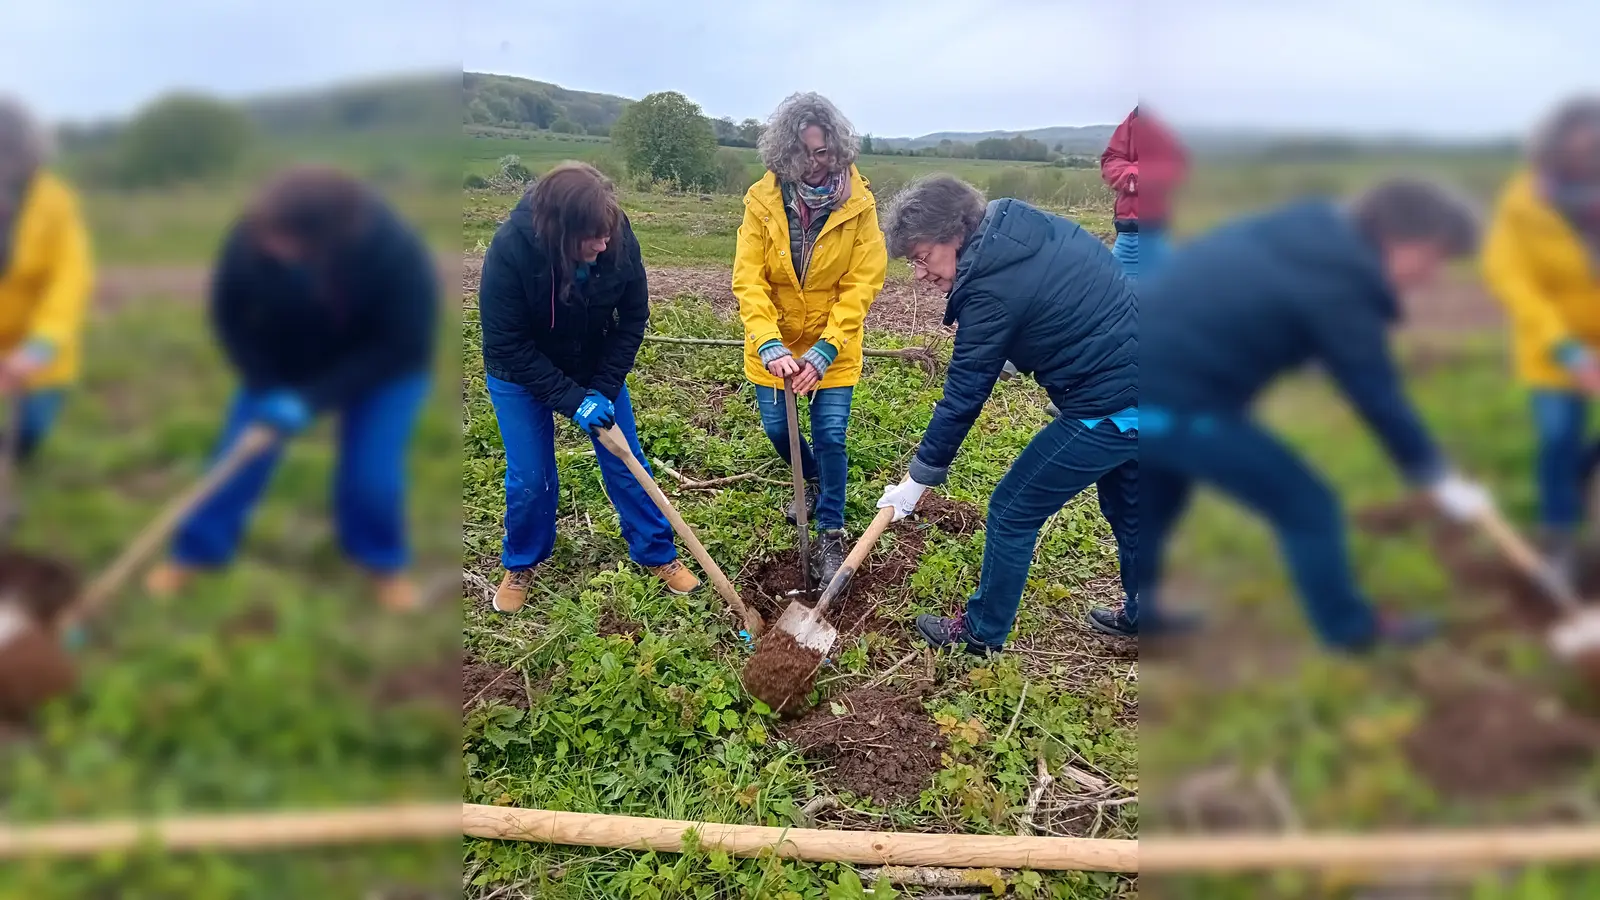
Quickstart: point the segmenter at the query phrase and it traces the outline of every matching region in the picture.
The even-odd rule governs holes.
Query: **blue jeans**
[[[809,399],[811,440],[801,438],[801,464],[804,478],[818,482],[819,494],[814,519],[817,530],[843,529],[848,471],[846,436],[853,395],[853,386],[814,390]],[[757,385],[755,389],[764,431],[785,463],[791,465],[786,404],[781,390]]]
[[[489,375],[486,380],[506,454],[505,492],[506,496],[505,525],[501,562],[507,571],[527,570],[545,561],[554,553],[559,488],[555,443],[554,410],[540,402],[524,387]],[[622,461],[592,439],[605,490],[617,512],[631,560],[648,568],[663,565],[677,558],[672,527]],[[629,393],[624,386],[615,402],[615,423],[646,470],[651,469],[638,439]]]
[[[1122,266],[1125,276],[1131,279],[1154,274],[1161,266],[1169,252],[1169,244],[1164,229],[1154,227],[1135,233],[1118,233],[1112,248],[1113,255]]]
[[[19,433],[16,448],[16,459],[21,462],[31,459],[44,439],[53,427],[65,398],[65,390],[61,388],[46,388],[25,393],[20,401],[20,407],[14,414],[18,419]]]
[[[339,544],[347,556],[374,574],[389,574],[403,570],[409,561],[405,516],[405,451],[430,387],[429,376],[421,373],[394,379],[339,409],[339,452],[333,484],[333,503]],[[181,564],[196,567],[217,567],[233,558],[249,515],[261,497],[282,454],[282,443],[250,462],[182,525],[174,542],[173,558]],[[219,457],[254,419],[256,396],[241,390],[235,397],[215,453]]]
[[[1204,482],[1268,520],[1276,534],[1302,603],[1319,637],[1330,646],[1355,649],[1365,646],[1376,636],[1376,614],[1354,583],[1349,561],[1343,515],[1334,492],[1285,445],[1255,423],[1240,415],[1166,415],[1156,410],[1142,410],[1140,515],[1149,548],[1140,556],[1142,593],[1124,611],[1137,622],[1141,605],[1151,615],[1159,615],[1156,594],[1166,542],[1189,501],[1194,482]]]
[[[995,649],[1003,646],[1012,628],[1022,597],[1040,531],[1046,521],[1089,485],[1097,485],[1101,511],[1110,524],[1118,544],[1122,583],[1131,601],[1137,594],[1138,515],[1137,500],[1139,437],[1136,429],[1123,433],[1107,419],[1091,430],[1080,421],[1058,418],[1042,429],[1030,442],[998,484],[988,505],[985,545],[979,587],[969,599],[964,617],[969,640]]]
[[[1536,470],[1541,524],[1552,531],[1572,531],[1581,524],[1585,516],[1585,487],[1600,461],[1600,442],[1586,442],[1588,400],[1576,392],[1553,390],[1534,390],[1531,395],[1531,406],[1538,443]]]

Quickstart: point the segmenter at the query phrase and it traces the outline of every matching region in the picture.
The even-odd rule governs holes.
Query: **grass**
[[[1542,789],[1475,798],[1435,786],[1405,752],[1406,737],[1427,712],[1424,676],[1461,681],[1464,671],[1486,671],[1514,685],[1528,703],[1563,697],[1580,709],[1592,704],[1546,656],[1535,636],[1494,628],[1417,657],[1383,657],[1368,665],[1322,656],[1311,641],[1268,534],[1258,521],[1206,494],[1196,504],[1169,565],[1172,602],[1200,599],[1217,619],[1244,625],[1211,654],[1253,660],[1252,674],[1229,681],[1189,668],[1149,669],[1142,697],[1146,711],[1161,709],[1161,719],[1141,729],[1142,776],[1169,797],[1200,770],[1229,764],[1277,773],[1288,805],[1306,829],[1429,828],[1550,821],[1561,796],[1585,796],[1600,779],[1600,766],[1591,765]],[[1412,357],[1407,384],[1429,423],[1463,469],[1486,480],[1511,517],[1525,523],[1533,518],[1533,450],[1523,391],[1509,381],[1503,338],[1479,334],[1452,343],[1439,364]],[[1319,379],[1310,376],[1285,382],[1268,400],[1264,415],[1338,490],[1348,511],[1396,500],[1404,491],[1378,446],[1341,400]],[[1504,602],[1482,585],[1454,583],[1421,534],[1384,537],[1353,531],[1353,556],[1360,583],[1382,607],[1435,614],[1460,627],[1492,619]],[[1595,896],[1600,872],[1590,866],[1485,874],[1472,885],[1472,898]],[[1173,880],[1168,897],[1192,898],[1354,896],[1343,882],[1284,877]],[[1503,764],[1536,766],[1540,763],[1512,759]]]
[[[16,821],[87,818],[133,814],[334,806],[451,797],[456,783],[455,752],[460,728],[448,679],[457,627],[449,612],[407,620],[377,613],[364,579],[343,562],[333,545],[326,502],[332,458],[329,426],[295,441],[256,516],[237,564],[169,603],[153,602],[132,585],[96,626],[101,637],[86,654],[83,689],[45,709],[32,738],[0,744],[0,817]],[[87,334],[86,373],[36,466],[22,480],[26,514],[17,547],[67,560],[91,576],[170,498],[199,475],[231,388],[231,377],[209,335],[202,308],[187,300],[149,298],[97,319]],[[18,862],[0,866],[0,898],[205,898],[355,897],[386,885],[455,886],[456,842],[433,845],[254,857],[203,854],[172,858],[143,850],[86,861]],[[459,400],[447,366],[418,433],[411,461],[413,537],[423,572],[446,572],[459,547]],[[394,678],[429,667],[444,672],[446,699],[402,698]]]
[[[467,652],[531,687],[528,711],[495,702],[470,714],[465,739],[468,801],[534,807],[770,825],[795,825],[805,802],[825,792],[824,773],[780,739],[780,723],[744,697],[737,679],[747,654],[715,593],[676,598],[629,562],[587,441],[564,425],[559,429],[560,528],[555,557],[541,568],[525,613],[495,617],[476,593],[464,602]],[[861,827],[1013,834],[1040,754],[1056,769],[1073,760],[1136,791],[1135,688],[1115,664],[1082,671],[1076,622],[1090,604],[1105,601],[1116,553],[1091,496],[1071,503],[1046,529],[1017,631],[1023,651],[982,666],[948,654],[936,662],[924,706],[953,742],[942,769],[915,801],[888,809],[846,794],[841,820]],[[716,855],[620,854],[546,846],[470,841],[465,859],[475,896],[535,896],[543,898],[673,897],[782,898],[893,896],[862,893],[848,867],[732,860]],[[782,477],[735,352],[646,344],[630,383],[647,454],[697,479],[751,471]],[[975,583],[983,539],[932,532],[912,574],[880,597],[872,629],[842,642],[822,680],[823,699],[864,683],[913,647],[907,623],[918,612],[955,610]],[[941,390],[920,371],[896,363],[870,363],[853,414],[847,524],[859,533],[883,484],[899,476]],[[469,312],[463,344],[466,367],[463,565],[491,583],[498,579],[505,456],[484,387],[474,315]],[[746,482],[715,493],[673,491],[674,502],[713,555],[737,582],[760,560],[792,545],[793,529],[782,524],[783,488]],[[1042,394],[1014,381],[1001,387],[954,469],[947,495],[979,504],[1045,418]],[[1130,888],[1119,878],[1078,873],[1033,873],[1018,879],[1016,896],[1076,898],[1121,896]],[[652,330],[683,336],[737,336],[739,330],[695,298],[685,297],[653,309]],[[1132,835],[1137,813],[1128,808],[1097,826],[1102,837]],[[632,633],[601,633],[601,621],[637,623]],[[890,335],[872,335],[878,347],[899,343]]]

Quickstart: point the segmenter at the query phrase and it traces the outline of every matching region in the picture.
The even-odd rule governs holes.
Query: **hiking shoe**
[[[1378,617],[1377,642],[1398,647],[1413,647],[1429,641],[1439,633],[1439,623],[1434,619],[1426,616],[1380,613]]]
[[[497,589],[492,602],[493,607],[497,612],[508,613],[519,611],[526,602],[527,593],[532,581],[533,569],[507,571]]]
[[[1087,616],[1087,622],[1093,630],[1109,636],[1121,638],[1137,638],[1139,633],[1138,624],[1128,618],[1123,610],[1100,607],[1091,609]]]
[[[390,612],[402,613],[417,609],[420,605],[420,597],[415,583],[403,574],[373,575],[374,593],[380,605]]]
[[[991,648],[972,639],[968,634],[963,617],[942,617],[929,614],[922,614],[915,619],[915,627],[918,633],[931,645],[937,648],[945,648],[959,643],[967,653],[978,656],[986,656],[1000,652],[998,648]]]
[[[674,560],[664,565],[649,569],[665,583],[669,591],[678,595],[686,595],[701,587],[701,581],[678,560]]]
[[[820,533],[817,550],[818,564],[819,589],[825,590],[843,566],[847,553],[845,545],[846,537],[842,529],[824,531]]]
[[[809,480],[805,484],[804,491],[807,507],[807,517],[809,522],[815,513],[819,492],[818,482]],[[785,517],[788,524],[795,525],[799,522],[793,498],[791,497],[786,507]]]
[[[160,599],[171,598],[184,590],[197,574],[197,570],[168,559],[148,572],[144,580],[145,592],[152,597]]]

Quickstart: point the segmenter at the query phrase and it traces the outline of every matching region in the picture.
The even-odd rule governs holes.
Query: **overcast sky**
[[[673,0],[616,0],[590,4],[545,0],[55,0],[8,3],[0,33],[0,86],[19,92],[54,119],[126,113],[164,91],[183,86],[240,96],[424,68],[454,67],[524,76],[636,98],[663,88],[683,91],[713,115],[765,117],[788,92],[809,89],[825,92],[865,131],[889,136],[1116,122],[1141,94],[1179,123],[1480,136],[1519,131],[1564,92],[1600,88],[1600,1],[1580,0],[1144,0],[1128,3],[1081,0]]]

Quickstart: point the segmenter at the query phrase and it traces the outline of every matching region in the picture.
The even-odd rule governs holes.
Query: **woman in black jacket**
[[[559,490],[555,452],[554,413],[566,416],[593,439],[599,429],[615,425],[623,432],[635,456],[644,462],[626,384],[648,322],[648,291],[639,246],[608,179],[588,164],[566,163],[546,174],[526,194],[494,236],[483,266],[479,304],[486,379],[506,453],[506,505],[502,563],[506,572],[495,595],[494,608],[507,613],[523,606],[534,568],[553,554]],[[606,490],[620,516],[622,533],[634,562],[653,570],[675,594],[697,589],[700,581],[678,561],[671,526],[623,464],[595,440],[596,453]]]

